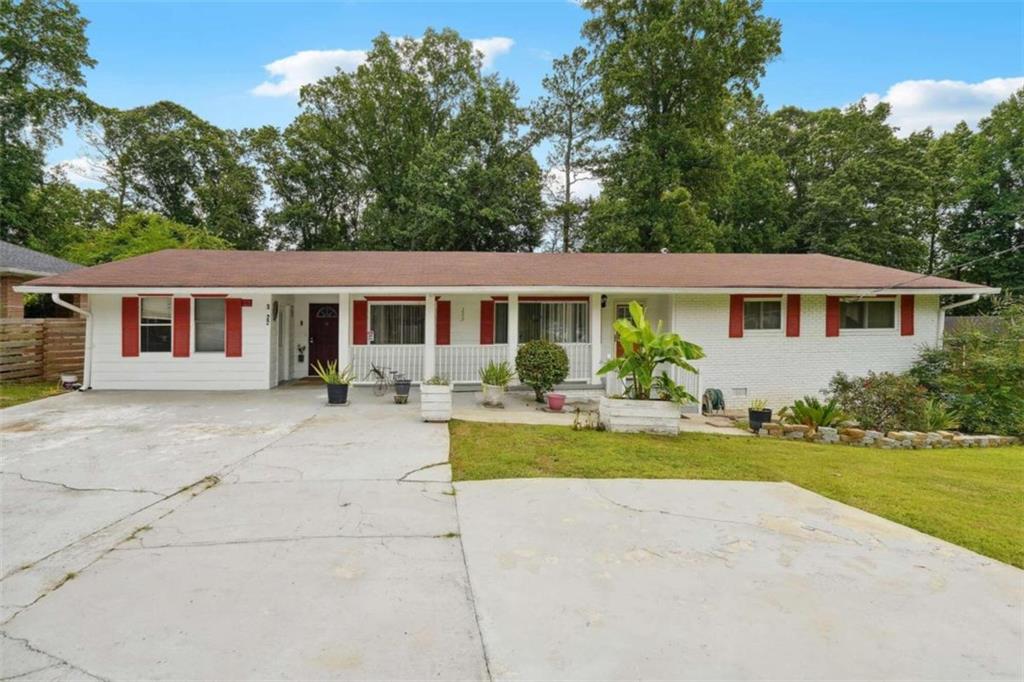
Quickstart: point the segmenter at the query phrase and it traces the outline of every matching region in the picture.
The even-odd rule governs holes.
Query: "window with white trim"
[[[861,300],[841,301],[840,308],[840,329],[895,329],[896,319],[895,302],[894,298],[884,300]]]
[[[494,307],[493,326],[494,324],[493,341],[496,344],[506,344],[508,341],[508,302],[495,302]]]
[[[519,342],[541,339],[559,343],[589,343],[589,302],[559,302],[520,302],[519,307]]]
[[[744,300],[744,330],[781,330],[782,322],[782,302],[778,299],[770,300]]]
[[[172,335],[172,297],[142,297],[140,305],[140,352],[170,352]]]
[[[425,305],[421,303],[417,304],[383,304],[371,303],[370,308],[370,321],[371,343],[379,345],[400,345],[423,344],[425,337]]]
[[[195,347],[196,352],[225,352],[225,300],[221,298],[215,298],[205,299],[201,298],[194,301]]]

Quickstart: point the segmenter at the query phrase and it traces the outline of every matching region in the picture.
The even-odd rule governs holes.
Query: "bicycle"
[[[377,366],[371,362],[371,368],[365,378],[365,380],[374,382],[374,394],[377,396],[382,396],[388,393],[394,385],[396,380],[400,377],[400,372],[383,366]]]

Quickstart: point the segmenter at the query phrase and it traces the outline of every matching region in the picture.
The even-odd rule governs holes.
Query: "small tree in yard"
[[[678,402],[696,402],[696,398],[677,385],[665,370],[659,375],[654,375],[659,365],[672,365],[693,373],[697,371],[688,361],[705,357],[702,348],[681,338],[677,333],[662,333],[660,325],[654,329],[647,320],[642,306],[636,300],[629,303],[630,318],[616,320],[613,326],[623,351],[621,356],[608,361],[597,373],[604,374],[614,371],[621,377],[628,376],[633,380],[627,390],[627,397],[639,400],[650,400],[652,393],[657,393],[658,399]]]
[[[545,393],[567,378],[569,370],[568,356],[561,346],[551,342],[542,340],[528,341],[519,348],[516,358],[516,371],[521,381],[534,389],[537,402],[543,402]]]

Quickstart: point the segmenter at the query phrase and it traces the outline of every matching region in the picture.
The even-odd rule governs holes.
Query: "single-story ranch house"
[[[649,317],[704,348],[707,357],[697,362],[699,376],[681,376],[694,396],[711,387],[722,389],[731,408],[758,397],[776,406],[822,389],[837,370],[853,373],[907,370],[923,346],[941,343],[944,312],[939,295],[976,296],[997,293],[998,289],[822,255],[397,252],[257,252],[169,250],[29,281],[18,290],[51,294],[59,304],[77,293],[90,296],[85,386],[98,389],[264,389],[311,374],[311,362],[337,360],[363,380],[373,364],[399,371],[416,381],[440,374],[455,383],[477,383],[479,369],[491,361],[514,360],[517,344],[542,337],[564,346],[570,360],[569,382],[600,384],[597,369],[617,350],[612,325],[634,299],[645,305]]]

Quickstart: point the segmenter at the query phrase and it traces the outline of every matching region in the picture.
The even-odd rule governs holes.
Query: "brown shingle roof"
[[[281,252],[168,250],[34,280],[28,284],[40,287],[220,287],[227,288],[460,286],[591,286],[607,288],[779,288],[832,289],[899,288],[912,289],[978,289],[984,286],[945,279],[819,254],[653,254],[425,252]]]

